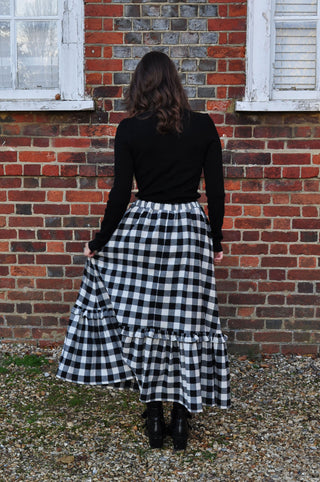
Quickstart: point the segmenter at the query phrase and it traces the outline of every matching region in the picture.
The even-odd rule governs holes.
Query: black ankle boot
[[[149,441],[151,448],[162,448],[164,439],[166,435],[165,423],[163,413],[162,402],[151,402],[147,404],[147,409],[142,415],[146,420],[146,427]]]
[[[171,414],[171,420],[170,424],[168,428],[168,432],[171,436],[173,440],[174,450],[182,450],[186,449],[189,432],[189,427],[188,418],[191,418],[191,415],[183,405],[174,402],[173,408]]]

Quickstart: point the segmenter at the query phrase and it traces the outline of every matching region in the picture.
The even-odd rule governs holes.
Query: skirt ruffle
[[[160,400],[176,401],[186,406],[190,412],[201,412],[204,405],[229,408],[229,377],[225,377],[228,370],[226,342],[226,336],[221,333],[203,334],[166,332],[162,330],[148,329],[134,330],[126,325],[120,328],[114,316],[107,311],[82,310],[74,307],[57,374],[58,378],[81,384],[102,385],[111,385],[117,388],[127,388],[139,390],[141,402]]]

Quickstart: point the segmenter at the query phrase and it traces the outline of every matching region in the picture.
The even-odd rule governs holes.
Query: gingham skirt
[[[204,212],[198,202],[171,204],[156,203],[138,200],[128,209],[108,243],[95,257],[87,259],[79,294],[72,312],[60,360],[57,376],[62,379],[82,384],[111,384],[120,388],[125,387],[138,388],[141,402],[160,401],[175,401],[181,403],[191,412],[201,412],[204,405],[226,408],[230,405],[229,366],[226,347],[226,337],[221,333],[215,285],[212,242],[210,238],[210,227]]]

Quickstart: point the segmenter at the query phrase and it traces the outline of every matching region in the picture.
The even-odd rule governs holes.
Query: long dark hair
[[[162,134],[171,132],[178,133],[182,133],[182,120],[185,110],[190,110],[190,106],[186,95],[184,91],[175,65],[167,55],[161,52],[155,51],[151,51],[143,56],[136,68],[127,92],[125,94],[125,102],[129,116],[139,115],[148,113],[152,114],[156,114],[158,120],[157,125],[157,131]]]

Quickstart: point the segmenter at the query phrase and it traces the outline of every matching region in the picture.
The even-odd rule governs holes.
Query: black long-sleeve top
[[[181,203],[193,201],[200,197],[198,191],[201,175],[203,170],[205,182],[209,217],[212,233],[213,244],[215,252],[222,251],[221,242],[223,237],[221,231],[224,214],[224,189],[221,146],[219,137],[214,124],[208,114],[199,114],[191,111],[185,114],[183,132],[179,134],[159,134],[156,129],[157,119],[155,115],[128,118],[121,121],[118,127],[115,139],[115,149],[114,184],[110,192],[104,216],[100,230],[89,244],[90,251],[98,251],[106,244],[112,235],[126,210],[131,197],[132,182],[135,176],[138,189],[137,197],[142,200],[167,203]]]

